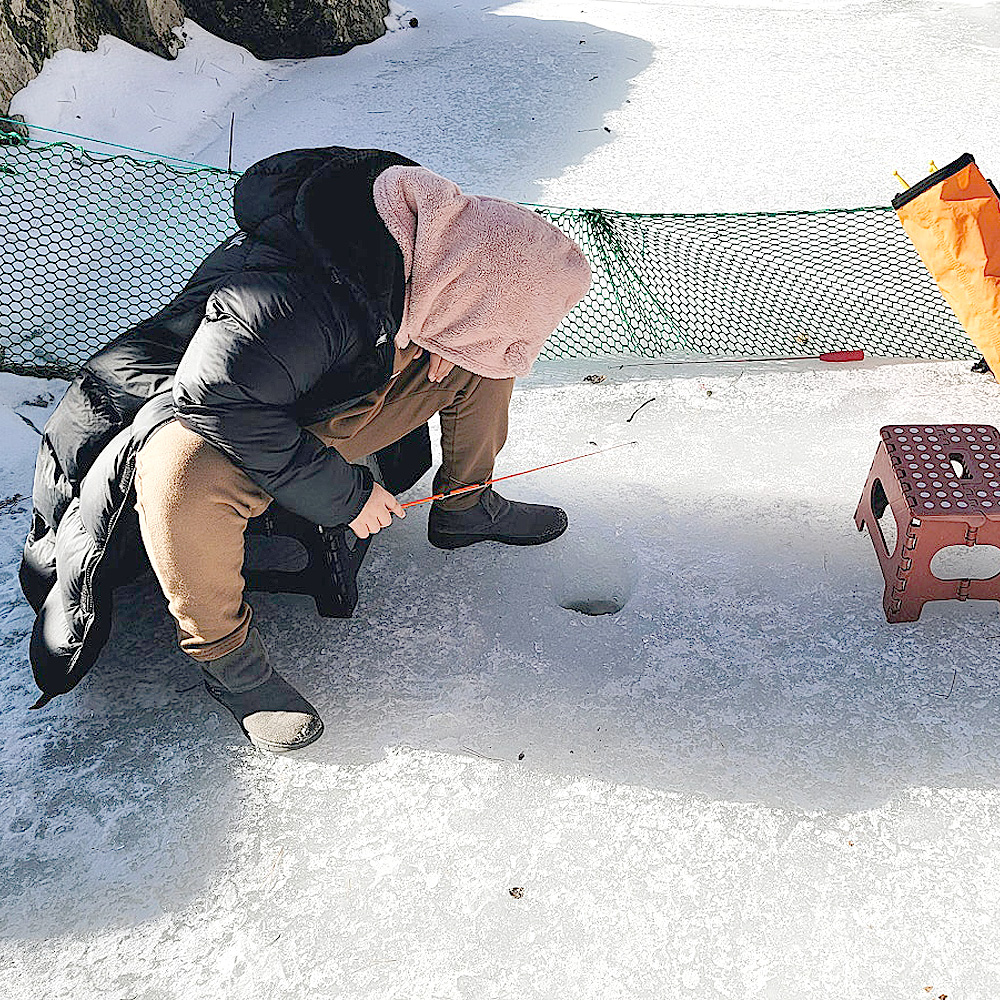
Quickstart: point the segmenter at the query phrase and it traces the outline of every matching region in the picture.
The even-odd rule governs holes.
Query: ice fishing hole
[[[561,605],[564,609],[573,611],[590,616],[597,616],[611,614],[616,614],[622,610],[625,605],[626,601],[618,596],[611,598],[590,598],[565,601]]]
[[[627,533],[608,531],[607,523],[597,519],[589,523],[584,519],[578,519],[576,533],[569,535],[563,545],[551,554],[555,557],[550,563],[552,597],[561,608],[590,617],[597,617],[617,614],[625,608],[635,590],[637,560]]]

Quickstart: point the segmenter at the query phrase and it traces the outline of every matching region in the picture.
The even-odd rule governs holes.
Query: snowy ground
[[[79,689],[37,713],[25,654],[31,619],[15,581],[37,435],[58,384],[0,374],[0,781],[0,972],[10,995],[33,998],[385,998],[389,1000],[520,1000],[524,998],[821,998],[994,1000],[1000,991],[996,925],[1000,911],[1000,740],[997,606],[991,602],[930,604],[917,624],[887,626],[876,554],[851,519],[884,423],[1000,420],[1000,389],[961,363],[766,364],[623,369],[597,360],[546,363],[519,385],[500,474],[627,440],[637,445],[514,481],[509,495],[565,504],[573,526],[557,543],[525,552],[487,546],[446,554],[426,545],[424,507],[375,540],[354,621],[319,620],[304,597],[254,595],[253,604],[278,666],[316,701],[328,725],[323,740],[292,759],[252,753],[174,648],[163,602],[147,582],[122,592],[109,651]],[[215,163],[226,161],[220,127],[238,110],[237,167],[277,147],[332,142],[396,147],[480,190],[528,200],[652,210],[709,210],[883,203],[895,192],[886,178],[971,149],[989,171],[998,108],[997,5],[939,3],[567,4],[540,2],[495,10],[433,2],[413,6],[421,24],[336,60],[263,65],[189,27],[193,43],[170,65],[106,40],[99,54],[61,53],[14,104],[33,121]],[[624,605],[618,614],[590,618],[566,607],[595,599]]]

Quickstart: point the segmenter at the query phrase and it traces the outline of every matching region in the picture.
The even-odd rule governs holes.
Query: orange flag
[[[994,187],[980,172],[971,154],[966,153],[948,165],[934,172],[894,198],[892,204],[922,260],[972,341],[981,352],[995,377],[1000,373],[1000,200]]]

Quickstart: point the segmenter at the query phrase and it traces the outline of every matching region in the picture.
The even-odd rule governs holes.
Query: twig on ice
[[[935,696],[947,699],[951,697],[957,678],[957,668],[953,673],[952,681],[947,694],[942,694],[939,692],[930,692]]]
[[[639,411],[649,403],[654,401],[657,397],[652,397],[647,400],[638,407],[627,420],[626,422],[631,422],[631,421]]]

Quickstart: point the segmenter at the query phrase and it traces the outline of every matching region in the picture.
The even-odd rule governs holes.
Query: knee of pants
[[[148,513],[157,512],[179,516],[184,510],[193,513],[206,505],[223,504],[244,517],[251,517],[263,512],[270,502],[270,497],[219,451],[198,435],[174,421],[155,432],[138,453],[136,471],[138,500]]]

